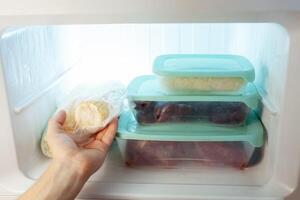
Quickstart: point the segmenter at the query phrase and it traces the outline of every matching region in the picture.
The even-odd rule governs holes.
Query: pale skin
[[[64,111],[59,111],[53,118],[49,120],[48,126],[47,137],[53,158],[47,169],[31,188],[22,195],[18,200],[71,200],[75,199],[89,177],[101,167],[104,161],[108,151],[114,139],[117,128],[117,119],[114,119],[106,128],[95,134],[91,137],[82,139],[76,138],[64,132],[61,125],[65,122],[66,114]]]

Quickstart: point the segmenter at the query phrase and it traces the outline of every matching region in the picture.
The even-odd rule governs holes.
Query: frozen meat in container
[[[135,116],[138,123],[145,125],[180,122],[185,122],[185,123],[198,121],[199,122],[207,122],[222,125],[226,125],[235,126],[244,125],[249,112],[256,109],[260,98],[255,86],[253,83],[249,83],[243,93],[238,95],[209,95],[211,94],[203,95],[167,95],[162,92],[157,76],[148,75],[146,76],[140,76],[134,79],[129,85],[127,89],[130,106]]]
[[[226,55],[204,54],[170,54],[168,55],[161,55],[156,58],[153,64],[153,72],[160,77],[159,78],[162,87],[166,93],[177,94],[189,94],[193,93],[196,94],[207,93],[214,94],[212,93],[225,94],[237,94],[242,92],[248,82],[252,82],[255,77],[255,73],[253,65],[244,57],[236,55]]]
[[[139,126],[134,117],[131,111],[127,111],[120,116],[117,140],[125,164],[129,167],[141,167],[176,168],[189,167],[193,168],[202,167],[222,167],[240,169],[244,169],[255,165],[259,163],[263,156],[264,134],[263,126],[253,111],[247,119],[247,125],[240,127],[226,127],[210,126],[205,123],[175,124],[171,126]]]

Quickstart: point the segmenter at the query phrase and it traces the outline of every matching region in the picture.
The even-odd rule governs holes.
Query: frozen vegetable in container
[[[242,94],[238,95],[165,95],[161,90],[157,76],[147,75],[149,76],[140,76],[133,80],[129,85],[127,89],[131,108],[137,120],[140,124],[147,125],[162,123],[185,122],[192,122],[197,121],[206,122],[224,125],[232,125],[236,126],[240,125],[244,125],[246,119],[249,112],[257,107],[259,100],[259,96],[253,83],[249,83],[247,87]]]
[[[247,120],[247,126],[234,128],[230,127],[225,127],[207,126],[207,124],[196,123],[183,125],[179,124],[174,126],[152,127],[139,126],[134,117],[131,111],[122,114],[120,118],[117,141],[125,164],[129,167],[157,167],[161,168],[202,167],[228,167],[238,169],[244,169],[258,164],[261,159],[263,154],[264,134],[262,125],[254,113],[252,112]]]
[[[153,64],[153,72],[159,76],[161,85],[165,92],[170,93],[184,94],[199,93],[216,93],[233,94],[242,92],[247,83],[253,81],[255,77],[254,67],[247,59],[241,56],[233,55],[218,55],[196,54],[171,54],[169,55],[161,55],[156,58]]]

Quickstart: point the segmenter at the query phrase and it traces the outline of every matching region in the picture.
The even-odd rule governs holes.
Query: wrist
[[[42,184],[44,181],[45,186],[41,188],[48,188],[43,191],[41,195],[48,198],[41,198],[39,199],[56,200],[61,199],[68,200],[75,199],[75,198],[89,177],[84,174],[79,168],[76,164],[67,160],[57,160],[53,159],[53,160],[44,174],[41,179]]]
[[[53,159],[48,168],[44,173],[29,191],[23,194],[20,199],[27,199],[50,200],[74,200],[88,178],[80,169],[74,162],[70,162],[68,159],[64,160],[60,159]]]
[[[49,167],[49,169],[53,168],[52,169],[54,173],[61,173],[70,176],[77,179],[77,180],[85,182],[89,177],[90,176],[87,170],[85,169],[84,164],[75,158],[71,157],[64,157],[66,158],[62,158],[56,159],[54,157]]]
[[[84,150],[80,152],[71,152],[67,154],[63,155],[61,154],[58,156],[54,156],[53,159],[53,163],[57,163],[58,165],[67,166],[73,170],[79,177],[83,179],[87,179],[96,171],[97,171],[102,164],[105,158],[105,154],[97,150],[91,151],[88,150],[84,151]]]

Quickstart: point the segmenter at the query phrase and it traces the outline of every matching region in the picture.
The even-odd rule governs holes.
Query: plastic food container
[[[208,126],[202,125],[198,123],[184,126],[180,125],[173,127],[167,126],[162,128],[144,127],[138,125],[135,120],[132,112],[126,112],[121,115],[119,123],[118,135],[117,139],[124,162],[129,167],[155,167],[162,168],[201,167],[205,166],[212,167],[228,167],[238,169],[244,169],[258,164],[262,158],[263,152],[263,127],[253,112],[247,121],[247,126],[237,128]]]
[[[246,58],[235,55],[216,55],[194,54],[172,54],[170,55],[162,55],[156,58],[153,65],[153,72],[159,76],[161,85],[166,93],[179,94],[189,94],[193,93],[196,94],[203,93],[234,94],[242,92],[248,82],[252,82],[255,78],[254,67]]]
[[[131,82],[128,87],[128,97],[130,101],[130,105],[137,120],[140,124],[146,125],[179,122],[206,122],[224,125],[231,125],[233,126],[244,125],[246,119],[248,114],[251,110],[256,108],[259,100],[259,96],[255,87],[252,83],[249,83],[247,87],[241,95],[203,95],[199,96],[183,95],[166,95],[161,92],[159,82],[156,76],[149,76],[142,76],[138,77]]]

